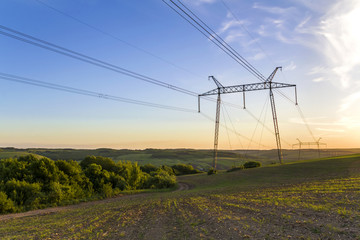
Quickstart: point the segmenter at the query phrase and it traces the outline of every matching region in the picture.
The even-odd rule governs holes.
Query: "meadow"
[[[97,156],[108,157],[112,159],[116,162],[123,161],[127,161],[136,162],[140,165],[151,164],[158,166],[165,165],[170,166],[183,163],[191,165],[200,170],[207,170],[212,167],[213,159],[213,150],[177,149],[151,149],[137,150],[121,149],[119,150],[103,148],[97,149],[48,149],[34,148],[28,149],[6,148],[0,148],[0,159],[13,157],[14,158],[31,154],[38,156],[43,156],[55,160],[74,160],[79,162],[88,156]],[[262,163],[262,165],[269,165],[278,163],[277,154],[277,150],[220,150],[218,154],[218,169],[225,170],[235,166],[239,166],[243,164],[247,161],[257,161]],[[283,149],[284,162],[287,163],[302,160],[346,155],[359,153],[360,149],[322,149],[319,156],[318,149],[302,149],[299,156],[298,149]]]
[[[265,167],[228,172],[223,171],[215,175],[200,174],[177,177],[179,184],[188,186],[190,190],[180,191],[169,190],[140,192],[122,196],[49,210],[0,216],[0,239],[7,239],[360,239],[360,155],[347,156],[297,162],[281,165],[274,164]]]

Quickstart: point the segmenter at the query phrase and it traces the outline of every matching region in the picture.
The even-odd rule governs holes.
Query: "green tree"
[[[5,192],[0,191],[0,213],[11,213],[16,211],[16,209],[13,201],[10,199],[8,197]]]

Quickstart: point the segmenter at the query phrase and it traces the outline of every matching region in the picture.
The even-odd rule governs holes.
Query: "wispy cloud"
[[[266,56],[266,54],[262,52],[258,52],[260,53],[257,53],[253,56],[249,58],[252,60],[257,61],[265,58]]]
[[[272,7],[262,5],[258,3],[254,3],[253,6],[253,8],[262,10],[272,14],[278,15],[282,15],[287,14],[295,9],[291,7],[290,8]]]
[[[343,129],[338,129],[330,128],[332,129],[326,128],[316,128],[316,130],[317,130],[325,132],[334,132],[341,133],[346,131]]]
[[[322,18],[317,29],[314,29],[314,34],[316,34],[324,40],[320,41],[319,50],[322,51],[325,56],[329,61],[332,72],[339,80],[342,87],[346,88],[350,86],[353,78],[352,73],[353,69],[360,67],[360,33],[358,24],[360,21],[360,1],[349,0],[340,2],[334,5],[330,12]]]
[[[218,0],[189,0],[185,1],[186,3],[187,4],[191,4],[197,6],[204,4],[212,4],[216,2]]]
[[[285,72],[286,71],[290,71],[295,70],[297,66],[295,64],[292,60],[289,64],[284,67]]]
[[[360,101],[360,91],[358,92],[356,92],[350,95],[344,99],[339,110],[339,112],[343,112],[347,110],[352,107],[352,106],[356,104],[357,106]]]

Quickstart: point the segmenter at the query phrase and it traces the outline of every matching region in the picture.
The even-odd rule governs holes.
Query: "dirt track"
[[[1,215],[0,216],[0,221],[12,219],[17,218],[27,217],[39,215],[44,215],[54,213],[61,211],[64,211],[81,207],[94,205],[96,204],[116,201],[120,199],[129,198],[137,198],[145,195],[147,193],[139,193],[141,194],[127,195],[119,195],[115,197],[101,200],[86,202],[81,203],[72,205],[42,209],[34,210],[26,212]],[[178,183],[179,187],[173,192],[181,191],[185,191],[191,189],[191,186],[186,183],[180,182]]]

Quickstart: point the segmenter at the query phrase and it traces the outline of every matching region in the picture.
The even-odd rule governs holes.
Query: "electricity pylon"
[[[320,159],[320,145],[326,146],[327,148],[327,144],[326,143],[322,143],[319,141],[323,138],[319,138],[317,141],[313,142],[302,142],[297,138],[298,143],[297,144],[293,144],[292,147],[297,146],[299,146],[298,160],[300,160],[300,158],[302,146],[306,146],[306,145],[310,148],[311,145],[313,145],[317,146],[318,150],[318,156]]]
[[[275,69],[265,81],[261,83],[257,83],[238,85],[224,87],[213,75],[208,78],[213,80],[218,87],[214,89],[199,95],[198,96],[198,112],[200,112],[200,97],[204,96],[217,95],[217,104],[216,111],[215,130],[214,145],[213,162],[213,167],[216,171],[217,159],[218,144],[219,128],[220,116],[221,94],[235,93],[243,92],[244,106],[245,109],[245,92],[249,91],[253,91],[269,89],[270,93],[270,98],[275,134],[279,161],[282,165],[283,161],[283,157],[282,154],[280,136],[277,117],[274,96],[272,89],[292,87],[296,88],[295,89],[295,103],[297,106],[297,96],[296,85],[283,83],[273,82],[272,81],[277,71],[283,67],[276,67]]]

